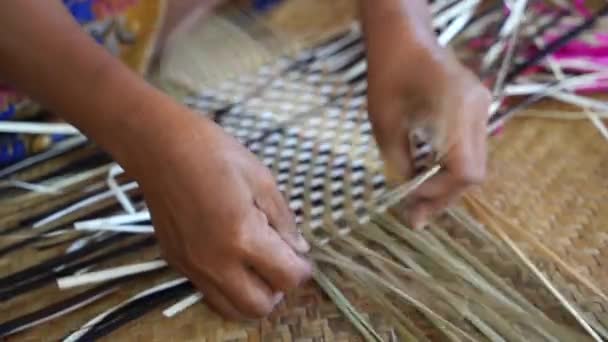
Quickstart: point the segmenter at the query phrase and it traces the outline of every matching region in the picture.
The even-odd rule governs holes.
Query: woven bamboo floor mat
[[[570,265],[601,288],[608,286],[608,271],[605,262],[608,251],[608,182],[604,176],[608,165],[608,145],[587,121],[561,121],[521,118],[510,123],[503,134],[492,141],[489,181],[481,188],[472,191],[473,195],[482,197],[517,225],[525,229]],[[291,294],[272,316],[259,323],[232,323],[224,321],[201,303],[171,319],[163,317],[160,308],[106,337],[107,341],[346,341],[358,341],[362,339],[327,297],[312,283]],[[60,339],[68,331],[76,329],[97,313],[166,278],[165,274],[144,276],[107,299],[54,322],[40,326],[8,340],[44,341]],[[608,324],[608,315],[605,307],[586,292],[584,288],[573,286],[571,281],[533,245],[521,244],[524,248],[570,299],[599,321]],[[22,297],[0,304],[0,309],[4,317],[10,318],[26,307],[31,311],[68,296],[71,291],[61,292],[54,286],[48,286],[34,295]],[[0,274],[7,274],[61,251],[52,249],[43,251],[28,248],[5,259],[0,259]],[[383,320],[380,309],[370,304],[364,296],[347,290],[346,294],[371,320],[374,325],[389,341],[393,335],[391,324]],[[511,278],[518,288],[550,311],[545,291],[525,275],[521,274]],[[484,262],[508,268],[508,262],[492,251],[481,251],[487,257]],[[124,259],[124,263],[153,256],[156,251],[152,250],[143,255]],[[457,231],[450,232],[467,246],[467,236]]]

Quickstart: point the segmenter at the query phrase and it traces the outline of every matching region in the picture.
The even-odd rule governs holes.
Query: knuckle
[[[232,246],[231,246],[233,250],[236,254],[241,255],[249,253],[251,248],[252,242],[251,234],[248,234],[246,230],[242,224],[237,230],[236,234],[232,237]]]
[[[276,183],[272,174],[270,170],[266,168],[261,168],[261,169],[258,173],[258,180],[260,187],[264,190],[272,190],[276,189]]]
[[[486,172],[485,167],[463,167],[458,170],[455,174],[456,177],[463,186],[467,186],[476,185],[481,183],[485,180],[486,176]]]
[[[243,311],[247,316],[251,318],[258,319],[264,318],[271,314],[274,308],[273,304],[270,299],[260,299],[256,300],[251,298],[246,304],[244,302]]]
[[[284,281],[280,290],[287,292],[296,288],[297,288],[308,279],[309,275],[309,271],[296,271],[292,270],[287,272],[284,277]]]

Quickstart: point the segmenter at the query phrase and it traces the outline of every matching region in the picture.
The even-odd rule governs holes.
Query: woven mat
[[[608,161],[608,145],[588,122],[557,121],[537,119],[518,119],[509,124],[503,135],[491,142],[490,178],[483,188],[474,191],[490,201],[492,205],[505,213],[516,223],[526,228],[567,262],[602,288],[608,287],[608,271],[603,261],[608,253],[608,207],[608,181],[604,176]],[[348,322],[314,284],[309,284],[302,289],[289,295],[286,300],[270,318],[258,323],[232,323],[224,321],[202,304],[197,305],[172,319],[164,318],[159,309],[111,334],[104,340],[181,341],[355,341],[362,340]],[[46,324],[10,339],[36,341],[55,340],[80,326],[97,313],[166,278],[167,274],[139,278],[131,287],[121,289],[118,294],[51,324]],[[69,291],[60,293],[54,286],[48,286],[34,296],[26,296],[0,304],[0,309],[8,319],[26,307],[31,311],[70,295]],[[539,254],[538,262],[567,292],[572,300],[578,303],[599,320],[608,323],[608,315],[604,307],[589,300],[582,301],[580,293],[585,293],[584,289],[566,286],[564,279],[553,266],[543,260]],[[9,258],[0,260],[0,274],[6,274],[58,252],[53,250],[42,252],[27,249]],[[358,307],[370,317],[374,325],[389,341],[393,330],[363,296],[347,291],[348,295]],[[147,257],[139,255],[122,261],[127,262]],[[541,289],[530,287],[531,296]],[[535,249],[529,248],[528,252],[534,257]],[[525,287],[526,280],[520,279]]]
[[[567,263],[602,289],[608,288],[608,191],[608,143],[598,132],[589,121],[559,121],[522,118],[511,122],[503,136],[495,138],[491,148],[490,178],[480,191],[493,207],[500,210],[516,224],[526,229]],[[527,246],[531,255],[543,255],[535,246]],[[595,309],[606,315],[608,309],[599,306]]]

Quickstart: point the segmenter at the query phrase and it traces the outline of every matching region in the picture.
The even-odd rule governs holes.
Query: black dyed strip
[[[112,283],[104,284],[78,294],[67,299],[50,305],[41,309],[2,323],[0,323],[0,337],[5,337],[16,332],[22,331],[22,328],[31,324],[80,304],[99,294],[109,290],[118,285],[114,282]]]
[[[192,292],[193,288],[191,283],[187,282],[176,286],[156,292],[135,300],[123,307],[111,313],[100,322],[94,326],[76,341],[94,341],[107,335],[128,323],[142,316],[165,303],[184,297]]]
[[[16,251],[25,247],[40,240],[42,237],[41,235],[37,235],[15,243],[0,249],[0,258],[5,256],[12,252]]]
[[[497,11],[501,11],[504,5],[502,1],[497,1],[494,5],[489,7],[473,17],[466,23],[461,31],[462,32],[463,32],[472,25],[478,21],[491,14]]]
[[[8,336],[22,330],[21,328],[68,309],[78,305],[104,292],[133,280],[138,279],[142,276],[164,271],[164,269],[158,269],[113,280],[88,290],[66,299],[48,306],[39,310],[0,324],[0,337]],[[95,302],[94,300],[89,305]],[[59,319],[61,316],[55,318]],[[45,322],[39,324],[49,323]]]
[[[59,240],[46,243],[41,243],[35,246],[37,250],[41,251],[57,247],[64,244],[74,242],[79,239],[83,238],[83,236],[81,235],[78,235],[64,239]]]
[[[352,85],[356,84],[362,81],[367,79],[367,71],[363,72],[347,82],[351,85]]]
[[[218,110],[214,111],[212,115],[213,121],[219,124],[221,124],[222,119],[232,110],[234,106],[231,104],[229,104]]]
[[[118,247],[86,260],[69,264],[65,264],[61,269],[57,270],[50,268],[34,277],[30,278],[11,287],[0,290],[0,301],[11,299],[18,296],[41,287],[48,283],[53,281],[58,277],[67,276],[81,269],[128,254],[153,245],[157,242],[154,237],[149,237],[124,246]]]
[[[78,250],[51,258],[39,264],[30,267],[7,276],[0,278],[0,289],[20,281],[22,281],[36,276],[40,273],[47,272],[50,270],[79,258],[84,257],[93,253],[97,252],[101,249],[125,239],[128,235],[126,234],[116,234],[99,241],[90,243],[82,248]]]
[[[42,231],[37,235],[31,237],[25,240],[17,242],[13,244],[0,249],[0,257],[3,257],[15,251],[19,250],[32,244],[38,241],[43,239],[45,235],[59,230],[64,229],[64,227],[56,227],[51,229]]]
[[[355,55],[353,58],[342,66],[337,69],[334,73],[343,73],[348,70],[355,66],[355,65],[363,60],[366,56],[365,50],[363,50]]]

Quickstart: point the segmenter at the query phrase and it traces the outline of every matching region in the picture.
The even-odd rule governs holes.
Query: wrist
[[[113,142],[109,144],[108,150],[112,155],[125,169],[134,171],[143,170],[149,167],[151,159],[171,163],[179,160],[177,156],[184,150],[189,150],[191,146],[204,146],[209,144],[199,140],[210,135],[206,131],[213,123],[207,119],[203,118],[197,113],[178,103],[168,96],[159,92],[141,99],[142,103],[138,110],[129,114],[123,125],[118,129]]]

